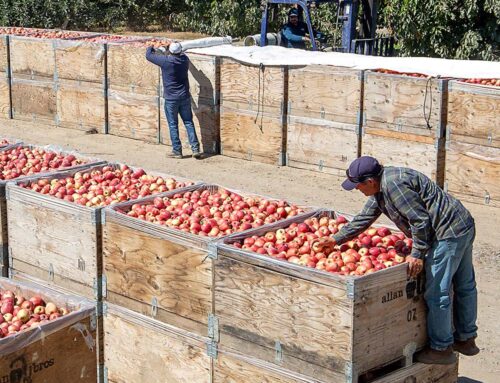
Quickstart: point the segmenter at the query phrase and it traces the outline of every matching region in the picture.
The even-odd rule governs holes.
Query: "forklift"
[[[301,15],[303,20],[307,25],[311,42],[311,47],[313,51],[321,50],[328,51],[328,50],[340,52],[382,56],[392,56],[394,52],[394,37],[376,37],[377,15],[377,4],[376,0],[262,0],[261,6],[262,14],[260,37],[260,46],[264,46],[269,44],[268,29],[271,11],[274,11],[278,5],[287,5],[296,7]],[[335,24],[337,29],[342,29],[341,45],[328,47],[322,35],[318,42],[317,34],[315,36],[313,25],[311,21],[311,10],[319,7],[326,3],[338,3],[337,19]],[[357,29],[358,15],[361,27],[359,33]],[[363,14],[359,14],[361,8]]]

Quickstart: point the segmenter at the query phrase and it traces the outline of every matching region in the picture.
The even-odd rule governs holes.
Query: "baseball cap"
[[[289,11],[288,15],[291,16],[297,16],[297,17],[299,16],[299,12],[298,9],[294,8],[293,8]]]
[[[180,54],[182,51],[182,47],[180,43],[171,43],[169,46],[169,51],[173,54]]]
[[[350,165],[346,172],[347,179],[341,184],[344,189],[349,191],[354,189],[358,184],[363,182],[372,177],[376,177],[380,176],[383,170],[383,166],[374,158],[369,156],[362,156],[353,161]]]

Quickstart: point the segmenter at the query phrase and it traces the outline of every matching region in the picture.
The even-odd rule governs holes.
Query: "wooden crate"
[[[376,129],[389,130],[426,136],[440,138],[444,137],[444,118],[446,114],[447,96],[447,81],[434,78],[420,78],[400,75],[380,73],[367,71],[364,75],[363,126]]]
[[[64,295],[57,291],[51,290],[42,285],[36,285],[32,283],[22,283],[0,278],[0,288],[10,289],[25,296],[40,295],[44,298],[62,306],[66,306],[73,313],[35,329],[31,329],[5,339],[0,339],[0,382],[30,382],[34,383],[55,382],[97,382],[97,376],[95,310],[92,304],[78,297]]]
[[[286,136],[287,130],[284,116],[278,117],[266,113],[262,113],[257,114],[253,111],[233,109],[221,105],[220,112],[220,122],[221,154],[226,156],[261,162],[270,164],[285,165],[286,144],[287,140]]]
[[[493,86],[478,85],[466,83],[458,81],[451,81],[449,84],[448,108],[446,134],[448,139],[454,141],[495,147],[500,149],[500,88]]]
[[[220,122],[219,105],[196,104],[194,97],[191,101],[193,116],[193,121],[198,139],[200,143],[200,148],[202,152],[212,154],[218,154],[220,151]],[[164,110],[165,100],[161,97],[160,116],[160,143],[172,147],[171,143],[169,129]],[[183,150],[190,149],[187,133],[181,117],[179,116],[179,136],[183,146]]]
[[[145,95],[158,96],[160,93],[160,71],[159,67],[148,62],[145,57],[146,47],[138,47],[134,44],[122,43],[112,43],[108,44],[107,57],[107,81],[109,89]]]
[[[214,106],[219,104],[220,84],[220,59],[216,56],[212,56],[190,53],[188,55],[190,61],[189,74],[190,93],[195,104],[200,106],[203,105]]]
[[[229,236],[217,245],[217,257],[214,261],[214,308],[221,349],[244,350],[245,354],[322,381],[333,382],[358,382],[367,372],[398,361],[405,361],[409,366],[414,351],[426,345],[426,309],[423,297],[423,281],[407,280],[407,265],[400,265],[361,277],[345,277],[299,266],[249,252],[239,250],[228,243],[244,236]],[[319,211],[249,232],[245,236],[257,235],[303,220],[309,216],[333,215],[333,212]]]
[[[126,91],[108,90],[108,133],[117,136],[136,139],[147,142],[154,143],[159,143],[159,138],[160,99],[157,95],[133,93]]]
[[[495,207],[500,207],[500,148],[452,141],[446,142],[446,166],[445,189],[453,195],[462,200]]]
[[[287,143],[286,162],[287,166],[304,169],[320,171],[341,176],[345,176],[345,171],[351,162],[359,156],[359,138],[358,129],[357,125],[338,123],[320,119],[314,119],[306,117],[293,117],[289,116],[287,126]]]
[[[52,79],[44,80],[30,80],[14,78],[11,81],[12,105],[12,115],[14,119],[44,123],[52,125],[56,123],[57,109],[57,87],[55,83]]]
[[[112,383],[144,382],[153,383],[167,382],[172,383],[211,383],[211,359],[207,352],[208,339],[173,327],[115,305],[108,304],[105,310],[104,321],[105,360],[104,377],[105,381]]]
[[[106,100],[104,86],[103,84],[66,80],[59,80],[57,85],[56,102],[56,123],[58,127],[82,130],[87,131],[93,129],[100,133],[105,133],[106,127],[105,107]]]
[[[287,66],[275,67],[271,67],[251,65],[247,65],[228,58],[222,58],[220,66],[220,102],[221,106],[239,110],[250,111],[256,116],[253,117],[259,117],[261,113],[276,117],[280,117],[284,115],[285,109],[287,104],[288,70]]]
[[[377,158],[384,166],[399,166],[412,168],[423,173],[442,187],[444,180],[445,154],[445,139],[426,136],[410,133],[398,132],[383,129],[364,127],[361,139],[361,155],[367,155]]]
[[[54,58],[56,79],[80,81],[101,84],[105,84],[106,64],[106,55],[107,45],[101,42],[89,42],[77,39],[72,40],[58,39],[52,40],[53,47],[52,50]]]
[[[359,70],[320,65],[309,65],[301,68],[290,68],[288,83],[288,116],[305,117],[345,124],[359,125],[362,100],[363,72]]]
[[[11,72],[14,78],[25,79],[38,79],[42,78],[46,81],[55,79],[56,70],[55,57],[53,45],[55,40],[47,39],[23,37],[19,36],[9,36],[10,50],[10,58]]]

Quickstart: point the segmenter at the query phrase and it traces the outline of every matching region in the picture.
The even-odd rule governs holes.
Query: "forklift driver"
[[[288,23],[284,25],[281,31],[281,35],[282,45],[289,48],[306,49],[306,41],[310,41],[309,37],[305,36],[308,31],[308,28],[306,23],[299,19],[299,11],[295,8],[291,8],[288,14]]]

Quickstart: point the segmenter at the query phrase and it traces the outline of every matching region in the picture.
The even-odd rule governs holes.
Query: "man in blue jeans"
[[[357,236],[369,227],[383,213],[392,220],[405,235],[413,239],[412,253],[406,259],[409,275],[414,278],[425,269],[426,283],[424,297],[428,308],[427,321],[427,330],[430,346],[415,356],[418,362],[432,364],[451,364],[457,361],[454,350],[469,356],[475,355],[480,352],[475,343],[477,332],[477,292],[472,257],[472,250],[475,233],[474,221],[468,210],[456,199],[445,192],[423,174],[411,169],[395,167],[382,167],[375,158],[364,156],[353,161],[346,172],[347,178],[342,185],[345,190],[358,189],[369,198],[362,211],[349,223],[333,236],[320,239],[318,245],[323,250],[332,250],[334,245],[342,243]],[[450,297],[453,286],[453,303]],[[454,333],[452,329],[452,320],[454,324]]]
[[[165,105],[165,112],[169,128],[170,136],[173,149],[170,157],[177,158],[182,158],[182,145],[179,138],[178,119],[178,115],[180,114],[186,128],[193,157],[197,159],[201,158],[200,147],[193,121],[193,116],[191,106],[191,97],[189,89],[188,71],[189,69],[189,59],[182,51],[181,45],[177,43],[171,43],[168,49],[168,53],[164,50],[165,54],[159,54],[154,51],[152,47],[148,47],[146,53],[146,59],[151,62],[161,67],[164,91]]]

